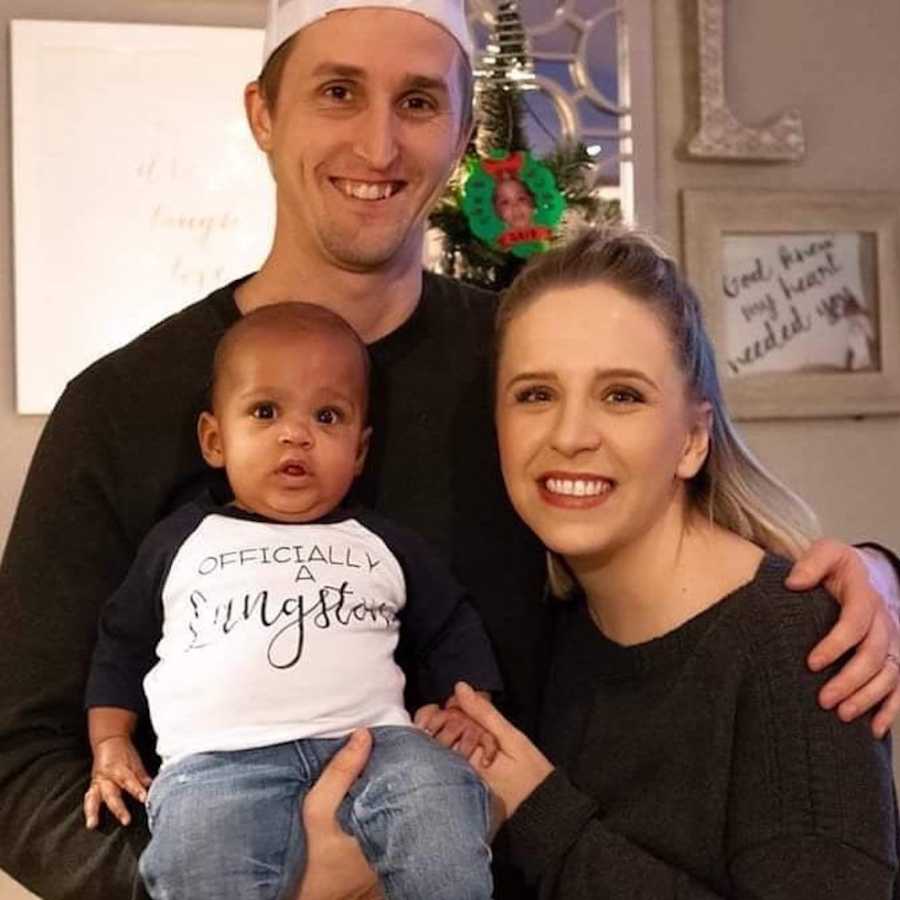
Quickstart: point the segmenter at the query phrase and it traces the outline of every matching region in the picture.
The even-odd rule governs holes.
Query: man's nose
[[[399,152],[398,135],[399,124],[393,106],[387,103],[372,102],[354,123],[355,128],[354,151],[358,157],[364,161],[371,170],[383,172],[390,168],[397,158]]]

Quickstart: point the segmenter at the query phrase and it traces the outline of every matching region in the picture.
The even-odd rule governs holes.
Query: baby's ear
[[[211,412],[205,411],[198,417],[197,431],[200,448],[203,456],[208,465],[215,468],[223,468],[225,464],[224,452],[221,439],[221,433],[217,419]]]
[[[354,472],[354,476],[359,476],[362,472],[368,452],[372,430],[372,427],[366,427],[361,431]]]

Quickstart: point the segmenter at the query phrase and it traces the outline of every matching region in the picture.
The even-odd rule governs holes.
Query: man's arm
[[[367,862],[356,840],[342,829],[337,820],[337,811],[345,796],[367,763],[372,745],[371,734],[363,729],[353,734],[345,746],[331,759],[306,797],[302,809],[302,819],[307,838],[307,857],[303,880],[296,900],[383,900],[383,895],[375,873]]]
[[[833,663],[850,650],[854,650],[853,658],[822,689],[819,699],[824,708],[837,708],[838,715],[846,722],[881,704],[872,721],[872,732],[879,738],[884,736],[900,711],[900,628],[897,611],[900,606],[900,560],[877,545],[865,545],[859,549],[828,540],[817,541],[796,563],[786,584],[793,590],[808,590],[821,583],[843,606],[838,623],[811,652],[808,661],[812,671],[818,671]]]
[[[137,858],[148,838],[139,807],[129,830],[115,825],[88,832],[84,827],[82,801],[90,779],[91,760],[83,711],[84,684],[95,637],[100,606],[124,576],[135,549],[114,510],[115,488],[106,442],[113,439],[114,425],[103,420],[104,397],[90,396],[78,382],[67,390],[46,426],[31,465],[0,570],[0,618],[3,622],[4,647],[0,657],[0,866],[46,900],[123,900],[145,896],[136,877]]]

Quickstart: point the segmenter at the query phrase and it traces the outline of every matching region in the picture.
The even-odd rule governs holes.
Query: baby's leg
[[[297,743],[287,743],[253,750],[196,754],[164,768],[152,785],[147,806],[152,838],[138,865],[150,895],[156,900],[273,900],[284,895],[299,876],[302,853],[302,836],[298,801],[317,773],[309,773]]]
[[[368,766],[351,792],[348,827],[358,837],[365,854],[376,869],[389,900],[490,900],[492,889],[488,836],[489,803],[486,789],[477,774],[459,754],[446,749],[418,729],[396,727],[373,728],[374,746]]]

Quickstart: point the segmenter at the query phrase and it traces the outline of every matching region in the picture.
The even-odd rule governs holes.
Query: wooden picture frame
[[[685,190],[683,196],[686,273],[702,299],[707,327],[716,349],[720,377],[731,412],[736,419],[855,416],[900,413],[900,194],[880,192],[771,192],[732,190]]]

